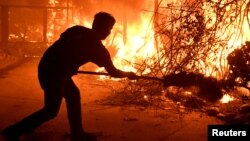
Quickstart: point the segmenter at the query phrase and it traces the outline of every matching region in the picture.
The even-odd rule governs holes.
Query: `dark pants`
[[[5,129],[9,131],[14,135],[20,136],[21,134],[29,132],[33,130],[43,123],[47,121],[56,117],[59,111],[63,96],[65,98],[66,102],[68,117],[69,122],[72,136],[78,137],[82,135],[83,130],[82,128],[81,109],[80,94],[79,90],[76,86],[71,78],[68,79],[59,81],[51,81],[46,83],[46,85],[41,84],[44,90],[44,106],[43,108],[27,117],[11,126]]]

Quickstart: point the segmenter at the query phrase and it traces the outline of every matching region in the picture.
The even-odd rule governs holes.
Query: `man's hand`
[[[131,80],[133,80],[138,79],[138,75],[137,77],[136,73],[132,72],[127,72],[127,77]]]

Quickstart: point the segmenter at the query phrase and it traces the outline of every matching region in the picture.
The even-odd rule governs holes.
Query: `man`
[[[88,62],[96,63],[100,67],[104,67],[110,76],[119,78],[126,77],[130,79],[136,79],[137,77],[135,73],[131,72],[125,72],[115,68],[113,64],[109,53],[100,41],[105,39],[110,33],[115,23],[113,16],[108,13],[100,12],[95,15],[91,29],[81,26],[74,26],[68,29],[60,35],[60,38],[50,47],[46,50],[41,59],[38,68],[38,76],[40,84],[44,92],[44,107],[40,110],[34,113],[13,125],[8,127],[1,132],[6,141],[17,141],[21,135],[33,130],[40,125],[45,122],[56,117],[60,108],[62,98],[65,98],[67,107],[68,119],[70,125],[71,137],[71,141],[93,141],[97,139],[94,136],[84,131],[82,127],[80,93],[77,87],[74,83],[71,77],[77,73],[79,67]]]

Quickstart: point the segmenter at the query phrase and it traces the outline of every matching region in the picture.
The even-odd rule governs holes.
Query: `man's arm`
[[[106,70],[109,74],[110,76],[118,78],[128,77],[130,79],[136,79],[139,77],[133,72],[128,72],[117,69],[114,65],[112,61],[109,53],[107,52],[106,60],[107,58],[106,62],[105,66],[104,66]]]
[[[130,79],[136,79],[137,77],[137,75],[133,72],[128,72],[117,69],[113,64],[114,63],[109,63],[109,65],[106,65],[105,68],[107,72],[108,72],[110,76],[118,78],[128,77]]]
[[[119,78],[128,77],[130,79],[136,79],[139,77],[133,72],[129,72],[123,71],[119,69],[116,68],[113,63],[110,55],[107,49],[101,44],[99,48],[98,47],[98,51],[95,52],[95,57],[94,57],[96,61],[93,62],[95,63],[100,67],[104,67],[107,72],[108,72],[111,77]],[[97,44],[96,46],[98,46]]]

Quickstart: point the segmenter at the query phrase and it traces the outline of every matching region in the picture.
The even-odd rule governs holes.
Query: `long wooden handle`
[[[86,71],[78,71],[78,73],[84,74],[97,75],[104,75],[109,76],[109,74],[108,73],[100,72]],[[144,76],[138,76],[139,79],[145,79],[156,80],[160,80],[161,82],[161,79],[156,77]]]
[[[104,75],[109,76],[109,74],[108,73],[100,72],[84,71],[78,71],[78,73],[85,74],[98,75]]]

